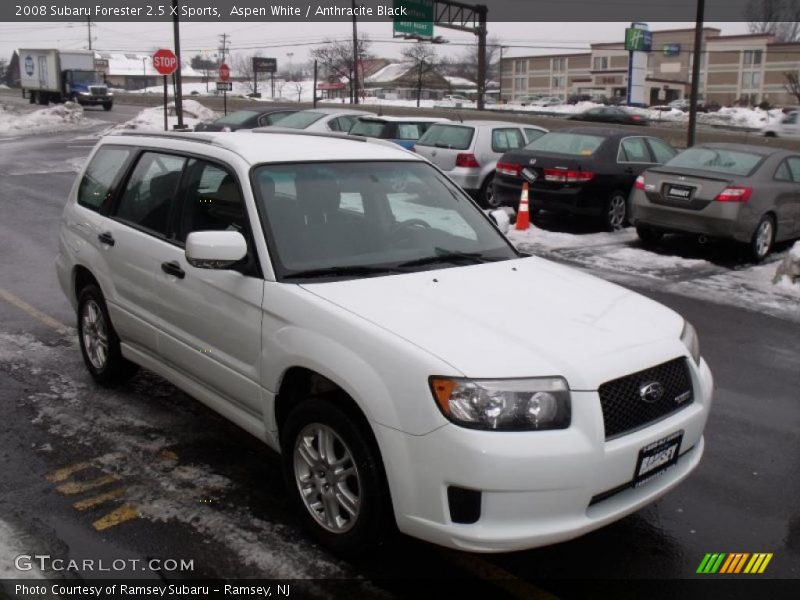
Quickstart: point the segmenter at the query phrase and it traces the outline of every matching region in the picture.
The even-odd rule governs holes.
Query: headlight
[[[695,362],[695,363],[699,365],[701,356],[700,355],[700,348],[698,335],[694,327],[686,320],[684,326],[681,336],[681,340],[688,350]]]
[[[83,92],[79,92],[79,95],[83,96],[87,96],[91,94],[90,93],[86,91],[81,91]]]
[[[571,420],[571,401],[567,382],[561,377],[495,380],[477,380],[441,377],[430,377],[430,384],[434,397],[443,414],[454,423],[469,428],[504,431],[547,430],[568,428]]]

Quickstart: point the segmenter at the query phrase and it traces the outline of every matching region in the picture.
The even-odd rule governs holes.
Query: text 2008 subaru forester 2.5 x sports
[[[579,536],[641,508],[680,483],[701,461],[713,379],[700,354],[695,329],[674,311],[620,287],[536,257],[522,257],[471,200],[434,166],[415,154],[376,142],[256,130],[238,133],[107,136],[99,142],[77,180],[64,211],[57,264],[60,283],[77,311],[80,344],[87,368],[99,383],[115,383],[131,375],[138,365],[158,373],[282,453],[291,499],[318,540],[344,552],[369,545],[396,525],[401,531],[445,546],[483,552],[525,549]]]

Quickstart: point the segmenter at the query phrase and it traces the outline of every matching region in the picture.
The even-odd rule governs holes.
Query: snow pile
[[[111,132],[126,130],[149,131],[149,132],[164,131],[164,124],[163,105],[143,110],[134,118],[112,128]],[[206,123],[216,120],[220,115],[214,111],[207,108],[195,100],[184,99],[183,104],[183,123],[193,129],[200,122]],[[168,104],[168,124],[170,131],[178,123],[174,101]]]
[[[39,570],[35,567],[28,571],[20,571],[15,568],[15,558],[18,556],[31,553],[30,541],[25,539],[7,523],[0,521],[0,579],[41,579],[43,576]],[[0,594],[3,590],[2,581],[0,583]]]
[[[778,286],[790,290],[800,292],[800,242],[796,242],[789,252],[778,265],[773,278],[773,283]]]
[[[82,108],[79,104],[69,102],[62,105],[55,105],[28,113],[22,113],[17,108],[0,103],[0,134],[11,133],[22,133],[27,134],[45,132],[50,133],[80,128],[94,123],[94,120],[86,119]]]

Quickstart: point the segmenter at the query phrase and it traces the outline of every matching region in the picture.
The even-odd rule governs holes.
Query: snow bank
[[[86,119],[83,108],[78,103],[69,103],[55,105],[28,113],[23,113],[16,107],[0,103],[0,134],[12,133],[17,134],[26,134],[46,132],[50,133],[81,128],[94,123],[94,119]]]
[[[26,540],[7,523],[0,521],[0,579],[41,579],[43,576],[39,570],[35,567],[28,571],[20,571],[15,568],[15,558],[20,555],[27,554],[31,554],[30,542]],[[0,582],[0,594],[2,591],[2,582]]]
[[[788,290],[793,290],[800,293],[800,242],[796,242],[789,252],[778,265],[773,278],[773,284]]]
[[[135,117],[126,122],[112,127],[111,133],[122,130],[153,131],[164,131],[163,105],[143,110]],[[215,121],[220,115],[214,111],[207,108],[195,100],[183,99],[183,109],[184,123],[193,129],[197,124]],[[168,106],[168,124],[170,131],[178,123],[174,102],[170,102]]]

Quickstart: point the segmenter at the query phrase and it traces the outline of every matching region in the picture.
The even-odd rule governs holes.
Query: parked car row
[[[300,111],[272,109],[238,111],[202,128],[207,131],[226,131],[256,127],[326,133],[340,133],[387,140],[414,151],[438,167],[484,208],[517,207],[524,182],[530,187],[529,209],[599,217],[609,230],[634,225],[643,244],[654,245],[667,233],[683,233],[734,240],[749,244],[753,260],[764,260],[776,242],[800,237],[800,153],[753,146],[722,144],[700,145],[680,153],[666,141],[656,136],[637,134],[629,130],[583,126],[551,132],[539,127],[504,121],[472,121],[454,122],[440,118],[383,116],[346,108],[322,108]],[[617,107],[598,107],[569,118],[579,120],[646,125],[644,118]],[[800,112],[794,111],[764,135],[800,136]]]
[[[504,154],[497,163],[493,184],[494,197],[499,204],[517,208],[523,184],[528,183],[531,211],[543,210],[578,215],[598,215],[610,230],[633,224],[641,241],[647,245],[654,245],[667,233],[678,233],[733,240],[749,245],[751,258],[758,263],[771,252],[774,242],[800,238],[800,152],[742,144],[701,144],[679,153],[665,140],[651,136],[633,135],[628,131],[579,126],[545,134],[526,146]]]

